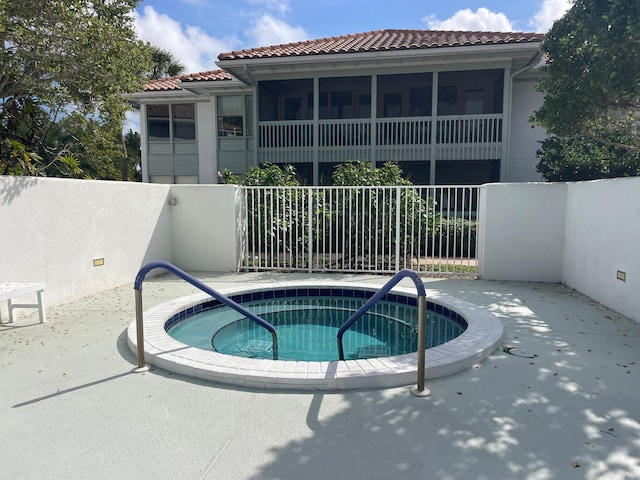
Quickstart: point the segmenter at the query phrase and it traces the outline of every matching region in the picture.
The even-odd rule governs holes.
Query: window
[[[187,104],[152,104],[147,106],[147,128],[149,141],[191,140],[195,140],[196,136],[195,106],[192,102]]]
[[[199,170],[198,155],[198,146],[196,140],[196,103],[176,103],[174,104],[150,104],[146,106],[147,141],[147,160],[149,180],[152,183],[197,183]]]
[[[408,117],[431,116],[432,102],[432,73],[413,73],[408,74],[379,75],[377,79],[378,87],[377,103],[378,101],[377,113],[378,117],[386,118],[399,117]]]
[[[402,95],[399,93],[388,93],[384,94],[383,101],[383,113],[385,118],[396,117],[400,117],[402,108]]]
[[[498,69],[490,70],[476,70],[445,72],[439,73],[438,110],[438,115],[466,115],[493,114],[502,113],[504,89],[504,70]]]
[[[251,129],[253,125],[253,96],[231,95],[229,96],[221,96],[217,98],[218,121],[218,137],[240,137],[252,135]]]
[[[416,87],[409,89],[409,116],[413,117],[418,116],[431,116],[432,95],[430,87]]]
[[[224,96],[218,97],[218,136],[244,136],[244,112],[243,97],[238,95],[233,96]]]
[[[174,140],[195,140],[196,136],[195,117],[195,104],[176,104],[172,106],[172,112]]]
[[[352,91],[335,91],[330,93],[330,118],[342,119],[343,118],[353,118],[353,106]]]
[[[358,98],[358,113],[357,118],[367,118],[371,117],[371,94],[361,94]]]
[[[313,79],[296,79],[292,80],[281,80],[259,81],[259,121],[304,120],[309,120],[313,119]]]
[[[319,102],[320,108],[319,119],[328,119],[366,118],[370,116],[371,104],[371,77],[367,76],[352,77],[321,78],[319,82]]]
[[[438,115],[453,115],[457,113],[456,106],[458,99],[458,87],[455,85],[440,85],[438,93]]]
[[[170,117],[168,104],[164,104],[160,105],[147,105],[148,139],[149,141],[158,140],[170,140],[170,127],[169,121]]]
[[[245,136],[251,136],[253,135],[252,131],[254,123],[254,116],[253,99],[253,95],[248,96],[244,97],[245,101]]]
[[[484,103],[485,93],[483,89],[470,89],[465,91],[465,114],[471,115],[474,114],[483,114],[484,110]]]
[[[302,97],[290,97],[284,99],[284,120],[300,120],[302,117]]]

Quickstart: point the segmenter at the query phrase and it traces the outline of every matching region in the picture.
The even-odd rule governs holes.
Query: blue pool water
[[[258,294],[233,299],[274,326],[278,335],[279,360],[318,361],[329,361],[338,360],[337,336],[338,328],[374,293],[351,290],[312,292],[325,295],[309,295],[309,290],[304,291],[288,290],[282,294],[262,292]],[[272,336],[268,331],[234,310],[213,301],[200,307],[197,312],[189,312],[175,316],[164,325],[169,335],[181,342],[200,349],[211,350],[230,355],[253,358],[273,359]],[[417,350],[417,325],[418,317],[415,298],[391,295],[386,299],[377,303],[344,334],[343,341],[345,359],[375,358],[409,353]],[[426,337],[427,348],[446,342],[460,335],[466,329],[466,322],[453,312],[445,311],[440,307],[440,312],[433,311],[440,306],[428,302]]]

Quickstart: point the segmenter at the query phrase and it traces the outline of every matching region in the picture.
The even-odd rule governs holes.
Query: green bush
[[[477,224],[476,220],[471,220],[463,218],[449,219],[442,217],[436,226],[434,234],[428,237],[427,253],[430,254],[433,250],[436,254],[445,255],[452,257],[462,257],[460,256],[475,258],[476,248],[476,232]]]

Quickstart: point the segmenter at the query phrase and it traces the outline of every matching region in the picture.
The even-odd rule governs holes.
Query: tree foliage
[[[334,186],[384,186],[411,185],[410,181],[404,178],[402,170],[397,163],[389,162],[385,162],[382,167],[377,168],[372,166],[369,162],[358,161],[340,164],[334,168],[333,177],[332,175]]]
[[[0,135],[3,139],[0,145],[0,174],[92,176],[99,178],[119,178],[119,164],[122,148],[117,135],[121,132],[127,106],[125,94],[140,89],[150,68],[148,46],[136,39],[131,14],[137,0],[0,0]]]
[[[128,169],[128,178],[139,182],[142,181],[141,162],[141,137],[139,132],[136,132],[129,129],[124,138],[125,146],[127,151]]]
[[[185,68],[175,57],[170,51],[162,49],[156,46],[150,46],[151,51],[152,67],[148,75],[149,80],[177,76],[182,74]]]
[[[539,173],[546,179],[550,181],[578,181],[605,178],[613,178],[640,175],[640,155],[636,152],[612,145],[612,143],[621,144],[630,141],[626,138],[614,137],[615,142],[605,143],[581,136],[563,138],[552,136],[542,142],[542,149],[538,151],[539,163],[536,168]]]
[[[386,162],[380,167],[374,167],[368,162],[359,161],[341,164],[334,168],[333,177],[334,185],[353,188],[345,189],[342,196],[337,196],[333,210],[338,228],[343,228],[351,243],[357,243],[360,237],[370,239],[364,252],[365,256],[370,257],[374,256],[374,252],[384,252],[386,248],[398,253],[405,263],[410,264],[410,259],[414,253],[412,246],[418,248],[417,243],[411,241],[412,237],[421,238],[424,242],[429,237],[428,232],[433,232],[436,226],[433,208],[433,199],[421,197],[417,189],[392,189],[383,187],[408,186],[413,185],[404,175],[399,165],[393,162]],[[363,207],[357,216],[351,216],[350,205],[359,205]],[[381,233],[386,231],[398,232],[390,239]],[[356,257],[350,260],[356,263]]]
[[[566,140],[560,140],[576,154],[577,141],[588,142],[588,149],[602,150],[606,145],[630,151],[640,151],[640,140],[636,133],[640,110],[640,2],[625,0],[576,0],[564,17],[555,22],[542,44],[542,50],[549,59],[539,88],[545,95],[544,103],[533,117],[534,123],[543,126],[551,134]],[[557,150],[558,142],[553,140],[546,145]]]
[[[242,178],[242,184],[246,186],[300,186],[295,167],[291,165],[280,166],[275,164],[266,164],[259,167],[251,167],[246,175]]]
[[[246,174],[241,176],[233,173],[227,169],[217,173],[221,183],[228,184],[235,184],[247,186],[270,186],[274,187],[281,186],[299,186],[300,182],[295,167],[292,165],[265,164],[258,166],[252,166]]]

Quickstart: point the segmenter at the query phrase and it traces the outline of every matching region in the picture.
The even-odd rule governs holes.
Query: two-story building
[[[530,125],[528,119],[542,103],[542,94],[535,90],[539,79],[541,33],[515,33],[403,30],[383,30],[223,53],[218,56],[218,70],[151,81],[142,91],[131,96],[141,112],[143,181],[165,183],[217,183],[219,170],[244,174],[251,166],[267,163],[292,164],[307,184],[329,184],[334,165],[359,159],[377,165],[387,161],[397,161],[415,184],[476,184],[499,181],[538,181],[536,152],[546,132]]]

